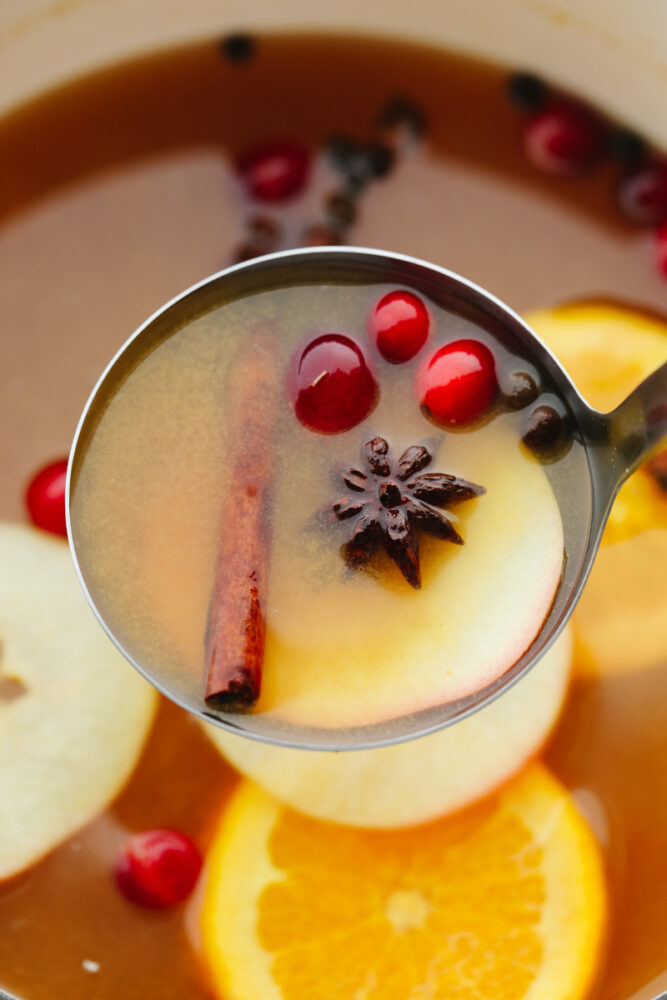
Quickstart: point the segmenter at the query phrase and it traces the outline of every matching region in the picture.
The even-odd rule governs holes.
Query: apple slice
[[[101,811],[121,789],[136,764],[152,722],[157,701],[155,690],[135,672],[104,634],[87,605],[75,572],[66,542],[25,526],[0,523],[0,804],[0,879],[5,879],[25,869]]]
[[[432,469],[451,473],[486,488],[485,495],[455,507],[456,526],[466,540],[462,547],[421,536],[422,590],[412,590],[393,565],[381,566],[379,578],[368,572],[345,573],[336,542],[323,547],[320,536],[303,531],[307,503],[293,488],[275,497],[285,523],[274,539],[274,564],[282,569],[271,577],[262,693],[257,708],[292,723],[333,728],[378,723],[467,696],[497,679],[517,661],[534,640],[551,606],[562,573],[564,532],[557,502],[543,467],[524,455],[513,430],[499,420],[467,434],[448,434],[433,459]],[[378,420],[391,444],[390,458],[397,458],[410,442],[409,431],[401,427],[402,409],[386,407]],[[323,507],[324,497],[310,500],[310,512]]]
[[[314,818],[363,827],[386,828],[418,824],[461,808],[486,795],[519,770],[544,744],[561,710],[570,673],[573,647],[568,629],[529,674],[489,706],[457,724],[421,739],[378,749],[337,753],[289,749],[255,742],[203,723],[208,736],[231,764],[289,806]]]

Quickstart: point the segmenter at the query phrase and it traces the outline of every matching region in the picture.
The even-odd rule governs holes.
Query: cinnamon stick
[[[220,536],[214,586],[210,605],[206,639],[206,667],[205,700],[208,707],[218,710],[237,710],[249,707],[259,698],[265,642],[266,595],[270,547],[270,529],[269,522],[278,372],[275,342],[269,336],[256,338],[242,349],[242,355],[234,367],[230,397],[230,432],[229,479],[220,520]]]

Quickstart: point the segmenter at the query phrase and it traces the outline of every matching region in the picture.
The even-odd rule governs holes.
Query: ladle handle
[[[634,471],[667,436],[667,361],[649,376],[613,411],[608,415],[609,441],[614,457],[613,477],[616,488]]]

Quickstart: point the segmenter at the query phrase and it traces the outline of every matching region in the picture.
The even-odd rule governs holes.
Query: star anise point
[[[331,509],[339,521],[355,520],[352,536],[345,547],[346,560],[350,566],[358,566],[368,561],[381,545],[413,588],[421,588],[418,529],[434,537],[460,545],[465,542],[443,509],[453,504],[481,496],[486,492],[483,487],[450,474],[434,472],[421,472],[432,462],[432,455],[424,445],[412,445],[404,451],[396,463],[393,475],[389,456],[389,445],[385,438],[376,437],[364,444],[362,454],[369,473],[352,466],[342,472],[342,479],[353,495],[344,495],[333,504]]]

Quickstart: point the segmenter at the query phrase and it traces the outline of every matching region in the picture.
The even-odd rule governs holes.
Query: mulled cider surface
[[[665,158],[632,132],[535,77],[462,61],[442,52],[365,39],[239,36],[104,71],[44,97],[0,123],[1,421],[6,448],[0,512],[7,521],[24,519],[22,496],[39,531],[5,523],[0,532],[0,986],[24,1000],[139,1000],[433,998],[632,1000],[666,990],[667,795],[666,474],[661,456],[635,474],[619,497],[569,639],[492,707],[438,735],[376,753],[266,757],[257,743],[224,752],[268,791],[238,776],[198,721],[154,695],[110,647],[81,597],[62,534],[62,463],[33,471],[67,450],[79,415],[99,373],[133,329],[180,290],[233,262],[289,247],[349,243],[414,254],[475,280],[528,318],[593,405],[610,410],[667,355],[664,321],[666,251]],[[510,667],[541,626],[563,566],[560,510],[579,451],[559,402],[517,350],[423,295],[401,317],[377,318],[383,299],[411,288],[329,283],[324,287],[289,287],[226,303],[171,334],[131,371],[104,410],[73,492],[82,552],[90,552],[90,593],[127,650],[194,699],[236,698],[234,709],[331,729],[387,719],[462,695]],[[265,631],[260,685],[205,687],[212,655],[226,646],[210,606],[238,578],[223,571],[241,523],[264,559]],[[238,487],[251,467],[266,487],[268,502],[243,508]],[[458,350],[475,376],[464,395],[444,392]],[[352,379],[321,398],[321,351]],[[242,459],[246,414],[257,446]]]

